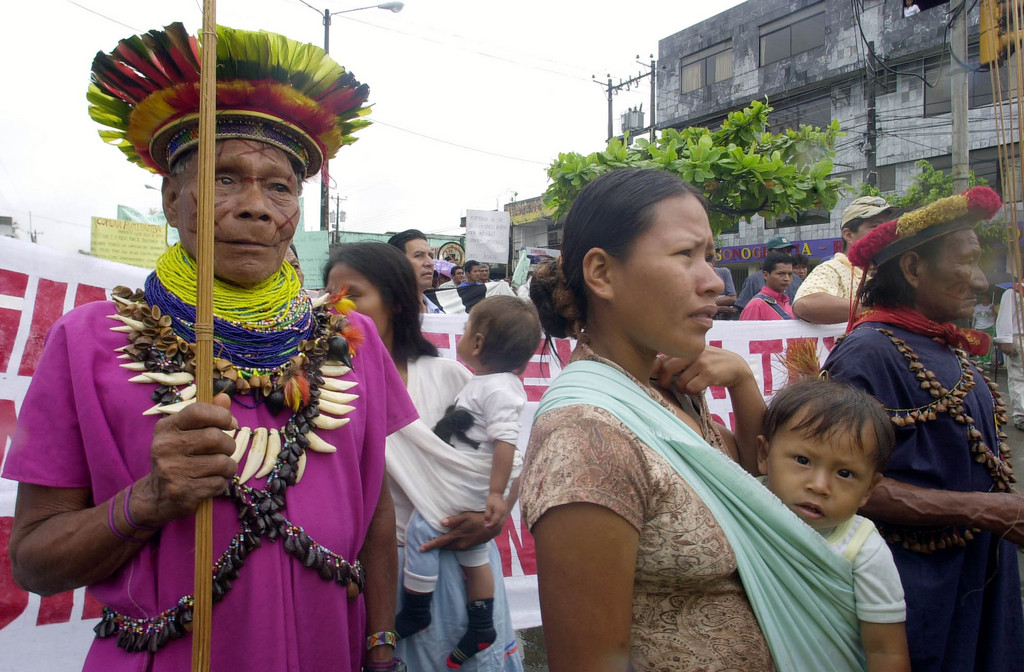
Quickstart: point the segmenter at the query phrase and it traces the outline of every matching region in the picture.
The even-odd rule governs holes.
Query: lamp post
[[[404,7],[404,3],[396,1],[332,12],[328,9],[324,9],[322,14],[324,29],[324,51],[329,54],[329,42],[331,17],[336,15],[370,9],[379,9],[399,13]],[[327,157],[325,155],[321,173],[321,205],[320,230],[329,231],[329,173]],[[299,0],[304,5],[320,14],[320,10],[314,7],[304,0]]]

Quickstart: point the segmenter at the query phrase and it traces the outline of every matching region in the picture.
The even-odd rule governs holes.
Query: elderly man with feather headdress
[[[338,297],[315,306],[304,294],[293,268],[283,261],[299,220],[300,186],[362,126],[368,89],[318,48],[273,34],[218,28],[214,282],[215,404],[196,404],[195,360],[199,45],[179,24],[121,41],[113,53],[96,55],[89,95],[91,117],[110,129],[100,132],[136,163],[163,176],[164,212],[182,240],[159,259],[142,292],[116,288],[112,301],[83,305],[55,323],[25,400],[4,475],[20,482],[11,546],[14,577],[23,588],[46,595],[85,585],[105,607],[84,669],[177,671],[189,668],[193,584],[194,512],[200,501],[213,497],[213,670],[392,670],[401,667],[392,654],[396,567],[394,512],[384,476],[385,436],[415,419],[415,411],[373,325]]]
[[[1024,671],[1024,620],[1015,544],[1024,543],[1024,498],[1016,490],[1005,439],[1006,409],[994,383],[985,378],[968,356],[988,352],[989,335],[955,327],[954,321],[972,316],[976,293],[988,288],[978,263],[982,251],[972,226],[993,216],[1002,205],[998,196],[988,187],[975,187],[878,226],[851,247],[850,262],[871,274],[858,293],[864,311],[828,356],[824,368],[832,377],[868,391],[882,403],[895,425],[897,443],[882,480],[863,509],[889,543],[906,593],[908,642],[914,671]]]

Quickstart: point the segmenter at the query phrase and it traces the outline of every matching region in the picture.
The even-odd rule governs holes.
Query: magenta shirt
[[[105,317],[116,312],[112,303],[98,301],[71,311],[54,324],[22,407],[4,474],[7,479],[51,487],[91,488],[94,501],[100,505],[150,470],[149,446],[158,417],[141,415],[154,404],[149,396],[156,386],[128,382],[134,373],[119,367],[114,350],[127,342],[125,334],[108,330],[117,323]],[[274,670],[358,670],[364,648],[365,616],[362,596],[349,603],[344,587],[321,580],[316,572],[284,552],[280,542],[262,538],[262,546],[252,551],[228,595],[213,607],[211,671]],[[370,319],[354,314],[350,319],[367,337],[345,379],[358,381],[349,424],[339,430],[316,432],[339,450],[331,455],[309,451],[303,482],[287,489],[285,516],[323,545],[351,562],[356,560],[378,500],[383,477],[385,437],[418,417],[400,378]],[[194,517],[169,523],[114,575],[87,588],[96,599],[127,616],[149,618],[175,606],[181,597],[193,592]],[[115,637],[95,640],[83,669],[90,671],[137,670],[177,672],[190,669],[191,637],[187,636],[154,653],[127,653],[115,645]],[[224,551],[239,528],[236,505],[223,496],[214,500],[214,559]],[[241,426],[282,427],[289,414],[271,415],[263,403],[251,410],[236,401],[231,409]]]
[[[762,300],[756,298],[752,298],[742,312],[739,319],[746,321],[758,320],[763,321],[784,319],[769,304]],[[792,319],[794,317],[788,294],[776,292],[766,285],[759,292],[774,299],[787,315]]]

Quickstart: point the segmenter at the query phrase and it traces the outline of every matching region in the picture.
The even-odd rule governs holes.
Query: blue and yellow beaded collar
[[[286,262],[279,271],[253,288],[245,289],[215,278],[213,298],[215,355],[229,361],[237,367],[262,371],[278,368],[298,353],[298,343],[311,337],[314,327],[312,309],[293,268]],[[147,279],[145,285],[146,301],[171,318],[171,327],[176,335],[188,342],[194,343],[196,280],[196,264],[178,243],[158,258],[155,271]]]

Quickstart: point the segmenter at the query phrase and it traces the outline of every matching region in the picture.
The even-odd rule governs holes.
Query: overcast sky
[[[604,83],[608,74],[623,80],[642,71],[659,40],[736,4],[739,0],[616,0],[520,0],[500,2],[481,0],[409,0],[400,14],[371,9],[333,17],[330,54],[370,86],[374,125],[360,132],[357,144],[342,149],[331,165],[332,195],[341,194],[349,230],[385,232],[414,227],[433,233],[458,233],[459,218],[469,209],[496,209],[510,200],[539,196],[547,185],[546,168],[559,152],[601,150],[607,131],[606,93],[590,76]],[[88,248],[90,216],[115,217],[118,203],[145,210],[159,205],[159,179],[128,163],[117,149],[102,145],[84,99],[94,53],[111,50],[120,38],[180,20],[193,35],[201,26],[201,0],[40,0],[8,4],[0,29],[0,58],[4,64],[4,89],[0,111],[0,215],[12,215],[22,228],[35,227],[41,244],[71,250]],[[322,17],[298,0],[219,0],[217,22],[237,28],[274,30],[297,40],[323,44]],[[620,112],[639,103],[649,115],[649,89],[645,79],[639,88],[615,98],[615,128],[618,133]],[[306,229],[316,228],[319,216],[319,183],[310,181],[305,186]],[[311,5],[336,11],[357,7],[367,1],[309,0]]]

